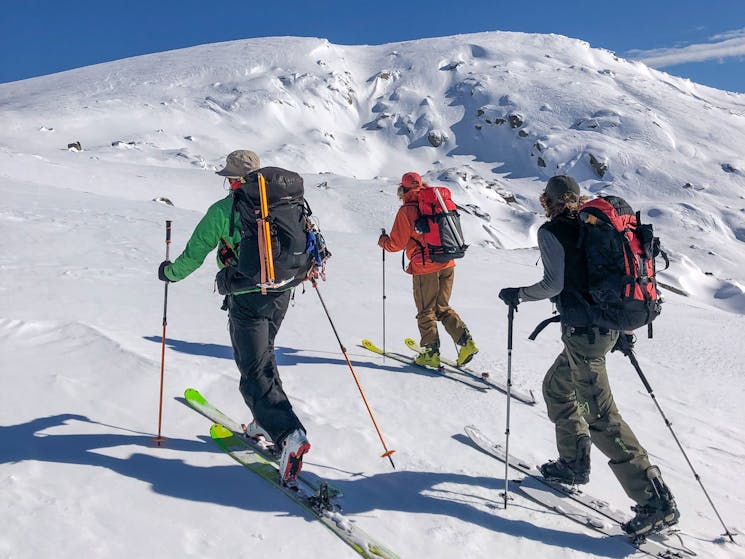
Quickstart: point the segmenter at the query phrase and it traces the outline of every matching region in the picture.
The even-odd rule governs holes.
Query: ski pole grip
[[[171,241],[171,227],[172,221],[170,220],[166,220],[166,243],[170,243]]]
[[[385,228],[381,228],[381,235],[385,235],[386,234],[386,230]]]

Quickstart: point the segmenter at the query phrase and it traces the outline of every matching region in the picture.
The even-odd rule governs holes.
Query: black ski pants
[[[274,351],[274,341],[288,308],[291,292],[286,291],[278,293],[251,293],[229,296],[229,326],[235,361],[241,375],[239,386],[242,395],[254,418],[269,434],[275,443],[279,444],[286,435],[299,428],[305,430],[295,413],[283,389],[276,362]]]

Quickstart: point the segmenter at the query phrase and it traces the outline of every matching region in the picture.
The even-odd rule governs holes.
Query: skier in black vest
[[[647,453],[618,411],[611,392],[606,369],[606,354],[615,349],[620,349],[619,342],[633,344],[633,334],[593,327],[577,327],[562,321],[562,338],[564,349],[547,372],[543,382],[543,393],[547,406],[549,419],[554,422],[559,459],[542,464],[540,471],[545,478],[567,484],[585,484],[589,482],[591,443],[608,457],[610,466],[628,496],[638,504],[632,508],[637,514],[623,526],[626,533],[642,535],[677,523],[680,515],[670,490],[662,479],[659,468],[651,465]],[[562,316],[572,314],[573,306],[582,305],[577,299],[577,292],[590,300],[587,290],[586,264],[583,252],[578,248],[579,228],[576,211],[587,198],[581,195],[579,185],[572,177],[561,175],[551,177],[539,199],[548,219],[538,230],[538,243],[544,268],[543,278],[532,286],[503,288],[498,295],[507,305],[515,307],[522,301],[553,300]]]
[[[288,308],[292,287],[262,293],[260,288],[254,286],[243,291],[234,292],[227,296],[227,308],[229,315],[229,327],[234,357],[241,375],[239,389],[254,418],[246,428],[246,435],[256,440],[264,439],[280,450],[280,474],[285,484],[292,485],[301,469],[303,456],[310,448],[303,425],[295,414],[282,386],[274,353],[274,341]],[[158,271],[159,280],[172,282],[180,281],[200,267],[209,253],[218,247],[217,263],[220,270],[232,264],[232,259],[240,258],[241,223],[238,213],[233,211],[233,191],[241,186],[248,174],[260,168],[259,158],[252,150],[236,150],[227,155],[225,167],[215,173],[228,179],[232,192],[212,205],[196,227],[180,256],[173,262],[163,261]],[[231,215],[235,221],[231,229]]]

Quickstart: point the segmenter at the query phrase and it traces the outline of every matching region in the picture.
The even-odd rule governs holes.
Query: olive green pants
[[[653,490],[646,474],[650,464],[647,453],[620,414],[613,399],[607,375],[605,357],[615,344],[619,333],[612,331],[604,335],[594,328],[594,344],[587,334],[572,334],[570,328],[564,327],[562,339],[565,347],[548,371],[543,382],[543,393],[547,406],[549,419],[555,424],[557,447],[560,458],[571,462],[575,461],[577,438],[581,435],[589,435],[593,444],[609,459],[609,465],[628,496],[639,504],[646,504],[653,495]]]
[[[439,342],[437,322],[441,322],[448,333],[453,339],[457,343],[467,328],[457,313],[450,307],[449,302],[453,286],[455,267],[449,267],[434,273],[413,276],[413,292],[417,313],[416,317],[421,338],[420,345],[425,346]]]

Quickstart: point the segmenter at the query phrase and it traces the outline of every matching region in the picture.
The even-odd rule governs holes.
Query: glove
[[[384,243],[390,239],[389,235],[386,234],[386,233],[382,233],[384,234],[381,234],[378,241],[378,245],[382,248],[384,248]]]
[[[615,345],[611,350],[611,352],[619,351],[626,357],[630,356],[633,351],[634,345],[635,345],[636,337],[633,333],[629,333],[621,332]]]
[[[171,280],[165,275],[164,270],[167,266],[171,265],[172,262],[169,260],[164,260],[160,265],[158,271],[158,279],[165,282],[169,282],[173,281]]]
[[[498,296],[505,304],[512,307],[516,309],[520,302],[519,295],[519,288],[511,287],[501,289]]]

